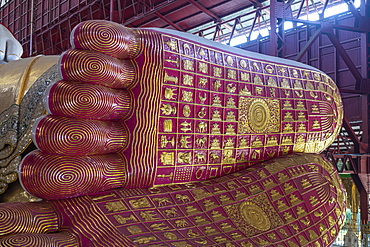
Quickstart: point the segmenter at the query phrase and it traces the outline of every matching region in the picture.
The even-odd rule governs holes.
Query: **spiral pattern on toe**
[[[125,88],[131,84],[135,77],[135,72],[134,67],[131,61],[127,60],[122,61],[101,53],[90,51],[73,49],[67,51],[61,55],[59,62],[60,70],[63,79],[66,80],[79,81],[88,83],[97,84],[113,88]]]
[[[12,234],[16,234],[25,232],[34,233],[43,233],[50,232],[58,230],[58,221],[57,216],[52,206],[46,202],[34,203],[25,203],[16,202],[12,203],[7,203],[1,204],[0,209],[0,237]]]
[[[119,155],[112,155],[86,156],[80,157],[66,156],[47,154],[37,150],[27,155],[23,160],[20,170],[20,179],[24,188],[31,194],[38,197],[49,200],[64,199],[79,196],[84,194],[97,192],[119,187],[125,182],[125,178],[126,170],[124,162]],[[37,173],[33,172],[37,169]]]
[[[118,120],[124,118],[130,110],[130,97],[127,91],[107,88],[102,86],[68,81],[59,81],[48,88],[45,97],[45,107],[50,114],[54,114],[60,116],[92,119],[105,120]]]
[[[135,57],[138,53],[139,47],[139,43],[135,36],[134,30],[127,28],[122,25],[115,23],[107,21],[102,20],[96,21],[92,20],[90,21],[86,21],[79,24],[73,29],[71,37],[71,42],[72,46],[81,49],[93,50],[99,52],[104,53],[111,56],[119,58],[131,58]]]
[[[33,127],[33,141],[39,149],[48,153],[67,155],[88,155],[114,153],[124,148],[126,143],[128,134],[125,128],[119,123],[107,121],[91,120],[61,117],[52,115],[48,115],[40,118],[36,121]]]
[[[9,247],[17,246],[28,247],[42,247],[46,246],[51,247],[65,247],[69,246],[69,247],[78,245],[76,239],[70,234],[59,233],[51,234],[38,234],[27,233],[6,237],[0,240],[0,246]]]

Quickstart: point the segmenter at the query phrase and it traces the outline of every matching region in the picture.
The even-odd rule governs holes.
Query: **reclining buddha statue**
[[[345,192],[338,174],[331,164],[315,154],[320,152],[330,145],[338,133],[343,113],[341,99],[335,83],[325,74],[314,68],[300,63],[249,52],[215,43],[186,33],[154,28],[132,29],[107,21],[87,21],[76,25],[71,34],[72,48],[58,57],[40,57],[30,58],[13,91],[15,100],[3,112],[2,119],[4,130],[1,178],[5,184],[18,178],[26,192],[44,201],[36,202],[8,202],[0,204],[0,246],[249,246],[331,246],[344,222],[345,204]],[[21,156],[32,143],[37,149],[26,154],[20,164]],[[14,69],[26,59],[3,64]],[[5,69],[3,78],[15,79]]]

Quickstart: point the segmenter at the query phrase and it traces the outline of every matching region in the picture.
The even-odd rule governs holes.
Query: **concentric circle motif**
[[[260,99],[255,99],[251,104],[249,109],[248,120],[249,120],[249,124],[252,130],[259,133],[263,132],[267,129],[270,115],[270,111],[268,106],[264,100]]]
[[[239,206],[239,211],[242,217],[247,223],[249,225],[257,229],[262,231],[266,231],[270,229],[271,227],[271,223],[268,217],[264,211],[258,206],[252,203],[252,202],[244,201],[246,202],[242,202]]]

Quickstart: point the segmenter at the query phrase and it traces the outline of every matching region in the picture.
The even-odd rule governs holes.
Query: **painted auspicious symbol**
[[[304,105],[303,101],[298,101],[296,107],[297,110],[306,110],[306,109]]]
[[[292,70],[292,74],[294,77],[298,77],[299,75],[297,70],[295,69]]]
[[[281,83],[281,86],[284,88],[290,88],[290,86],[288,80],[284,79],[283,79]]]
[[[212,116],[212,120],[216,120],[220,121],[221,119],[220,111],[218,110],[214,110]]]
[[[315,89],[312,83],[311,82],[307,82],[306,84],[306,88],[309,90],[315,90]]]
[[[171,147],[174,147],[175,144],[174,137],[170,138],[172,139],[167,139],[165,135],[162,135],[161,138],[160,142],[161,148],[165,148],[168,144],[171,144]]]
[[[318,120],[316,118],[313,122],[312,127],[312,129],[320,129],[320,124]]]
[[[250,76],[249,73],[243,72],[242,71],[240,75],[241,79],[241,80],[245,81],[249,81],[250,80]]]
[[[189,91],[184,91],[186,90],[182,91],[182,100],[187,102],[191,102],[193,101],[192,97],[193,99],[193,92]]]
[[[169,104],[163,104],[161,108],[160,109],[162,110],[162,114],[167,115],[176,114],[177,111],[175,107],[173,107]]]
[[[173,126],[172,121],[171,119],[166,119],[168,120],[164,120],[163,125],[164,123],[164,132],[172,132],[172,130]]]
[[[262,95],[263,89],[262,87],[255,87],[255,90],[258,95]]]
[[[299,98],[303,98],[304,95],[302,90],[297,90],[299,91],[295,91],[295,93]]]
[[[142,211],[140,212],[140,216],[146,221],[154,221],[158,219],[158,214],[151,210],[152,211]]]
[[[252,62],[252,66],[255,71],[259,71],[260,69],[257,62]]]
[[[202,107],[198,113],[198,117],[200,118],[204,118],[206,114],[206,110],[205,107]]]
[[[174,76],[169,76],[166,71],[164,78],[164,81],[168,81],[173,82],[176,84],[178,83],[178,78]]]
[[[247,95],[251,95],[251,93],[247,87],[246,84],[243,89],[241,89],[239,93],[241,94],[239,95],[245,95],[243,96]]]
[[[216,95],[213,97],[212,106],[221,106],[221,101],[219,96],[217,95]]]
[[[256,137],[254,141],[252,143],[252,147],[263,147],[263,143],[259,137]]]
[[[267,141],[267,145],[269,146],[273,146],[278,145],[277,138],[276,136],[271,136],[269,137],[268,137]]]
[[[178,155],[178,163],[185,163],[190,164],[191,157],[191,153],[189,152],[179,152]]]
[[[201,56],[205,56],[206,54],[204,49],[202,48],[200,48],[198,54]]]
[[[234,98],[229,97],[227,101],[227,102],[226,106],[231,108],[235,108],[236,107]]]
[[[206,143],[206,137],[202,137],[204,138],[197,138],[196,141],[196,145],[200,148],[204,148]]]
[[[283,138],[282,136],[282,140],[281,143],[286,145],[293,144],[292,139],[292,137],[290,136],[285,136]]]
[[[184,74],[183,77],[183,85],[192,86],[193,84],[193,79],[194,77],[190,75],[186,74]]]
[[[226,134],[231,134],[231,135],[235,134],[235,128],[233,124],[228,124],[226,130]]]
[[[214,138],[211,143],[211,149],[219,149],[220,147],[220,143],[218,139],[216,138]]]
[[[287,71],[285,67],[279,67],[278,70],[281,74],[282,75],[284,75],[286,72]]]
[[[184,43],[183,45],[184,53],[190,55],[191,51],[190,52],[191,49],[189,45],[189,44]]]
[[[239,148],[243,148],[247,147],[247,139],[245,138],[241,138],[239,144]]]
[[[136,209],[139,208],[149,207],[151,206],[147,199],[144,197],[142,198],[131,200],[129,202],[132,207]]]
[[[247,66],[247,62],[244,60],[240,60],[239,63],[242,68],[246,68]]]
[[[174,100],[177,94],[174,91],[178,90],[175,88],[176,89],[172,88],[165,88],[165,94],[164,92],[165,99],[170,100]]]
[[[232,57],[231,56],[227,56],[226,59],[227,64],[231,66],[234,64],[234,61]]]
[[[206,161],[205,155],[203,154],[197,153],[196,155],[195,153],[195,158],[197,161],[197,163],[205,163]]]
[[[310,91],[310,96],[316,99],[317,97],[318,99],[318,94],[312,91]]]
[[[198,132],[202,133],[206,132],[207,128],[207,123],[205,122],[202,122],[198,123]]]
[[[183,61],[183,66],[185,70],[193,71],[194,69],[194,62],[192,60],[188,60],[186,59],[184,60]]]
[[[227,78],[235,80],[236,78],[236,71],[234,70],[228,69],[227,72]]]
[[[179,125],[183,126],[179,129],[184,132],[191,131],[191,123],[189,123],[186,121],[183,122]]]
[[[299,123],[298,126],[298,131],[302,132],[305,131],[306,131],[306,125],[303,123]],[[303,137],[300,135],[297,139],[300,137]]]
[[[134,235],[134,234],[138,234],[143,232],[142,231],[137,225],[134,225],[130,226],[126,228],[130,233]]]
[[[164,60],[170,63],[176,64],[178,67],[179,62],[179,58],[177,56],[175,60],[170,59],[166,59]]]
[[[255,84],[263,85],[263,84],[262,80],[260,76],[256,74],[257,75],[255,75],[253,80]]]
[[[225,148],[233,148],[234,147],[234,143],[233,139],[229,137],[226,141],[225,144]]]
[[[178,51],[177,41],[175,40],[169,40],[165,42],[170,49],[174,51]]]
[[[261,151],[262,150],[257,149],[259,150],[254,150],[254,152],[252,154],[252,159],[260,159]]]
[[[114,201],[112,202],[108,202],[104,205],[107,210],[113,212],[125,210],[127,210],[127,207],[122,203],[124,202],[118,201]]]
[[[226,88],[227,90],[227,92],[231,93],[235,93],[236,89],[236,88],[235,84],[231,83],[229,83]]]
[[[276,81],[273,77],[269,77],[268,82],[268,86],[277,87]]]
[[[160,160],[163,164],[164,165],[174,165],[174,152],[162,152],[160,156]]]
[[[293,127],[291,123],[286,123],[284,127],[283,132],[291,132],[293,129]]]
[[[272,65],[269,64],[265,66],[266,73],[267,72],[270,74],[274,72],[274,69]]]
[[[303,89],[301,82],[302,81],[296,80],[295,79],[294,87],[293,85],[294,89]]]
[[[200,62],[198,64],[199,72],[206,74],[208,73],[208,65],[206,63]]]
[[[319,109],[317,105],[315,104],[314,103],[311,107],[312,114],[313,113],[319,113]]]
[[[236,119],[233,111],[228,111],[226,116],[226,120],[229,121],[236,121]]]
[[[215,123],[213,123],[211,133],[214,134],[221,134],[219,126],[219,124]]]
[[[185,105],[183,108],[183,114],[185,117],[189,117],[191,113],[191,110],[189,105]]]
[[[191,148],[187,145],[191,143],[191,141],[187,140],[192,137],[190,136],[181,136],[180,141],[180,147],[183,148]]]
[[[171,232],[166,232],[162,235],[165,235],[163,236],[170,240],[177,240],[178,239],[176,234],[175,234]]]
[[[300,121],[307,121],[306,117],[305,116],[304,112],[298,112],[298,116],[297,120]]]
[[[282,121],[294,121],[293,117],[292,116],[291,112],[286,112],[284,116],[284,120]]]
[[[207,96],[205,93],[203,95],[199,94],[199,96],[198,96],[201,103],[204,104],[205,100],[206,102]]]
[[[219,91],[218,90],[221,86],[220,80],[216,80],[213,85],[213,86],[215,90],[215,91]]]
[[[207,83],[207,79],[205,78],[200,78],[199,77],[198,82],[201,87],[205,87]]]
[[[292,109],[292,106],[290,101],[286,100],[285,102],[284,100],[283,109]]]
[[[130,220],[133,221],[138,222],[138,221],[133,214],[129,214],[131,215],[128,217],[124,217],[121,215],[113,215],[113,216],[119,224],[126,224],[128,220],[129,222]]]
[[[222,75],[222,69],[219,67],[213,67],[213,73],[215,77],[221,77]]]

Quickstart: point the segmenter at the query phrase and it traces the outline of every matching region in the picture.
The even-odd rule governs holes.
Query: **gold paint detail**
[[[279,131],[280,115],[280,106],[278,101],[274,100],[258,98],[253,98],[239,97],[239,128],[238,132],[242,134],[247,133],[266,133],[277,132]]]
[[[222,77],[222,68],[218,67],[213,67],[213,73],[215,77]]]
[[[193,86],[193,81],[194,77],[190,75],[186,74],[184,74],[183,77],[183,82],[182,80],[183,85],[189,86]]]
[[[168,120],[164,120],[164,132],[172,132],[173,130],[173,124],[172,119],[166,119]]]
[[[189,117],[191,113],[191,110],[189,105],[185,105],[183,108],[183,114],[185,117]]]

